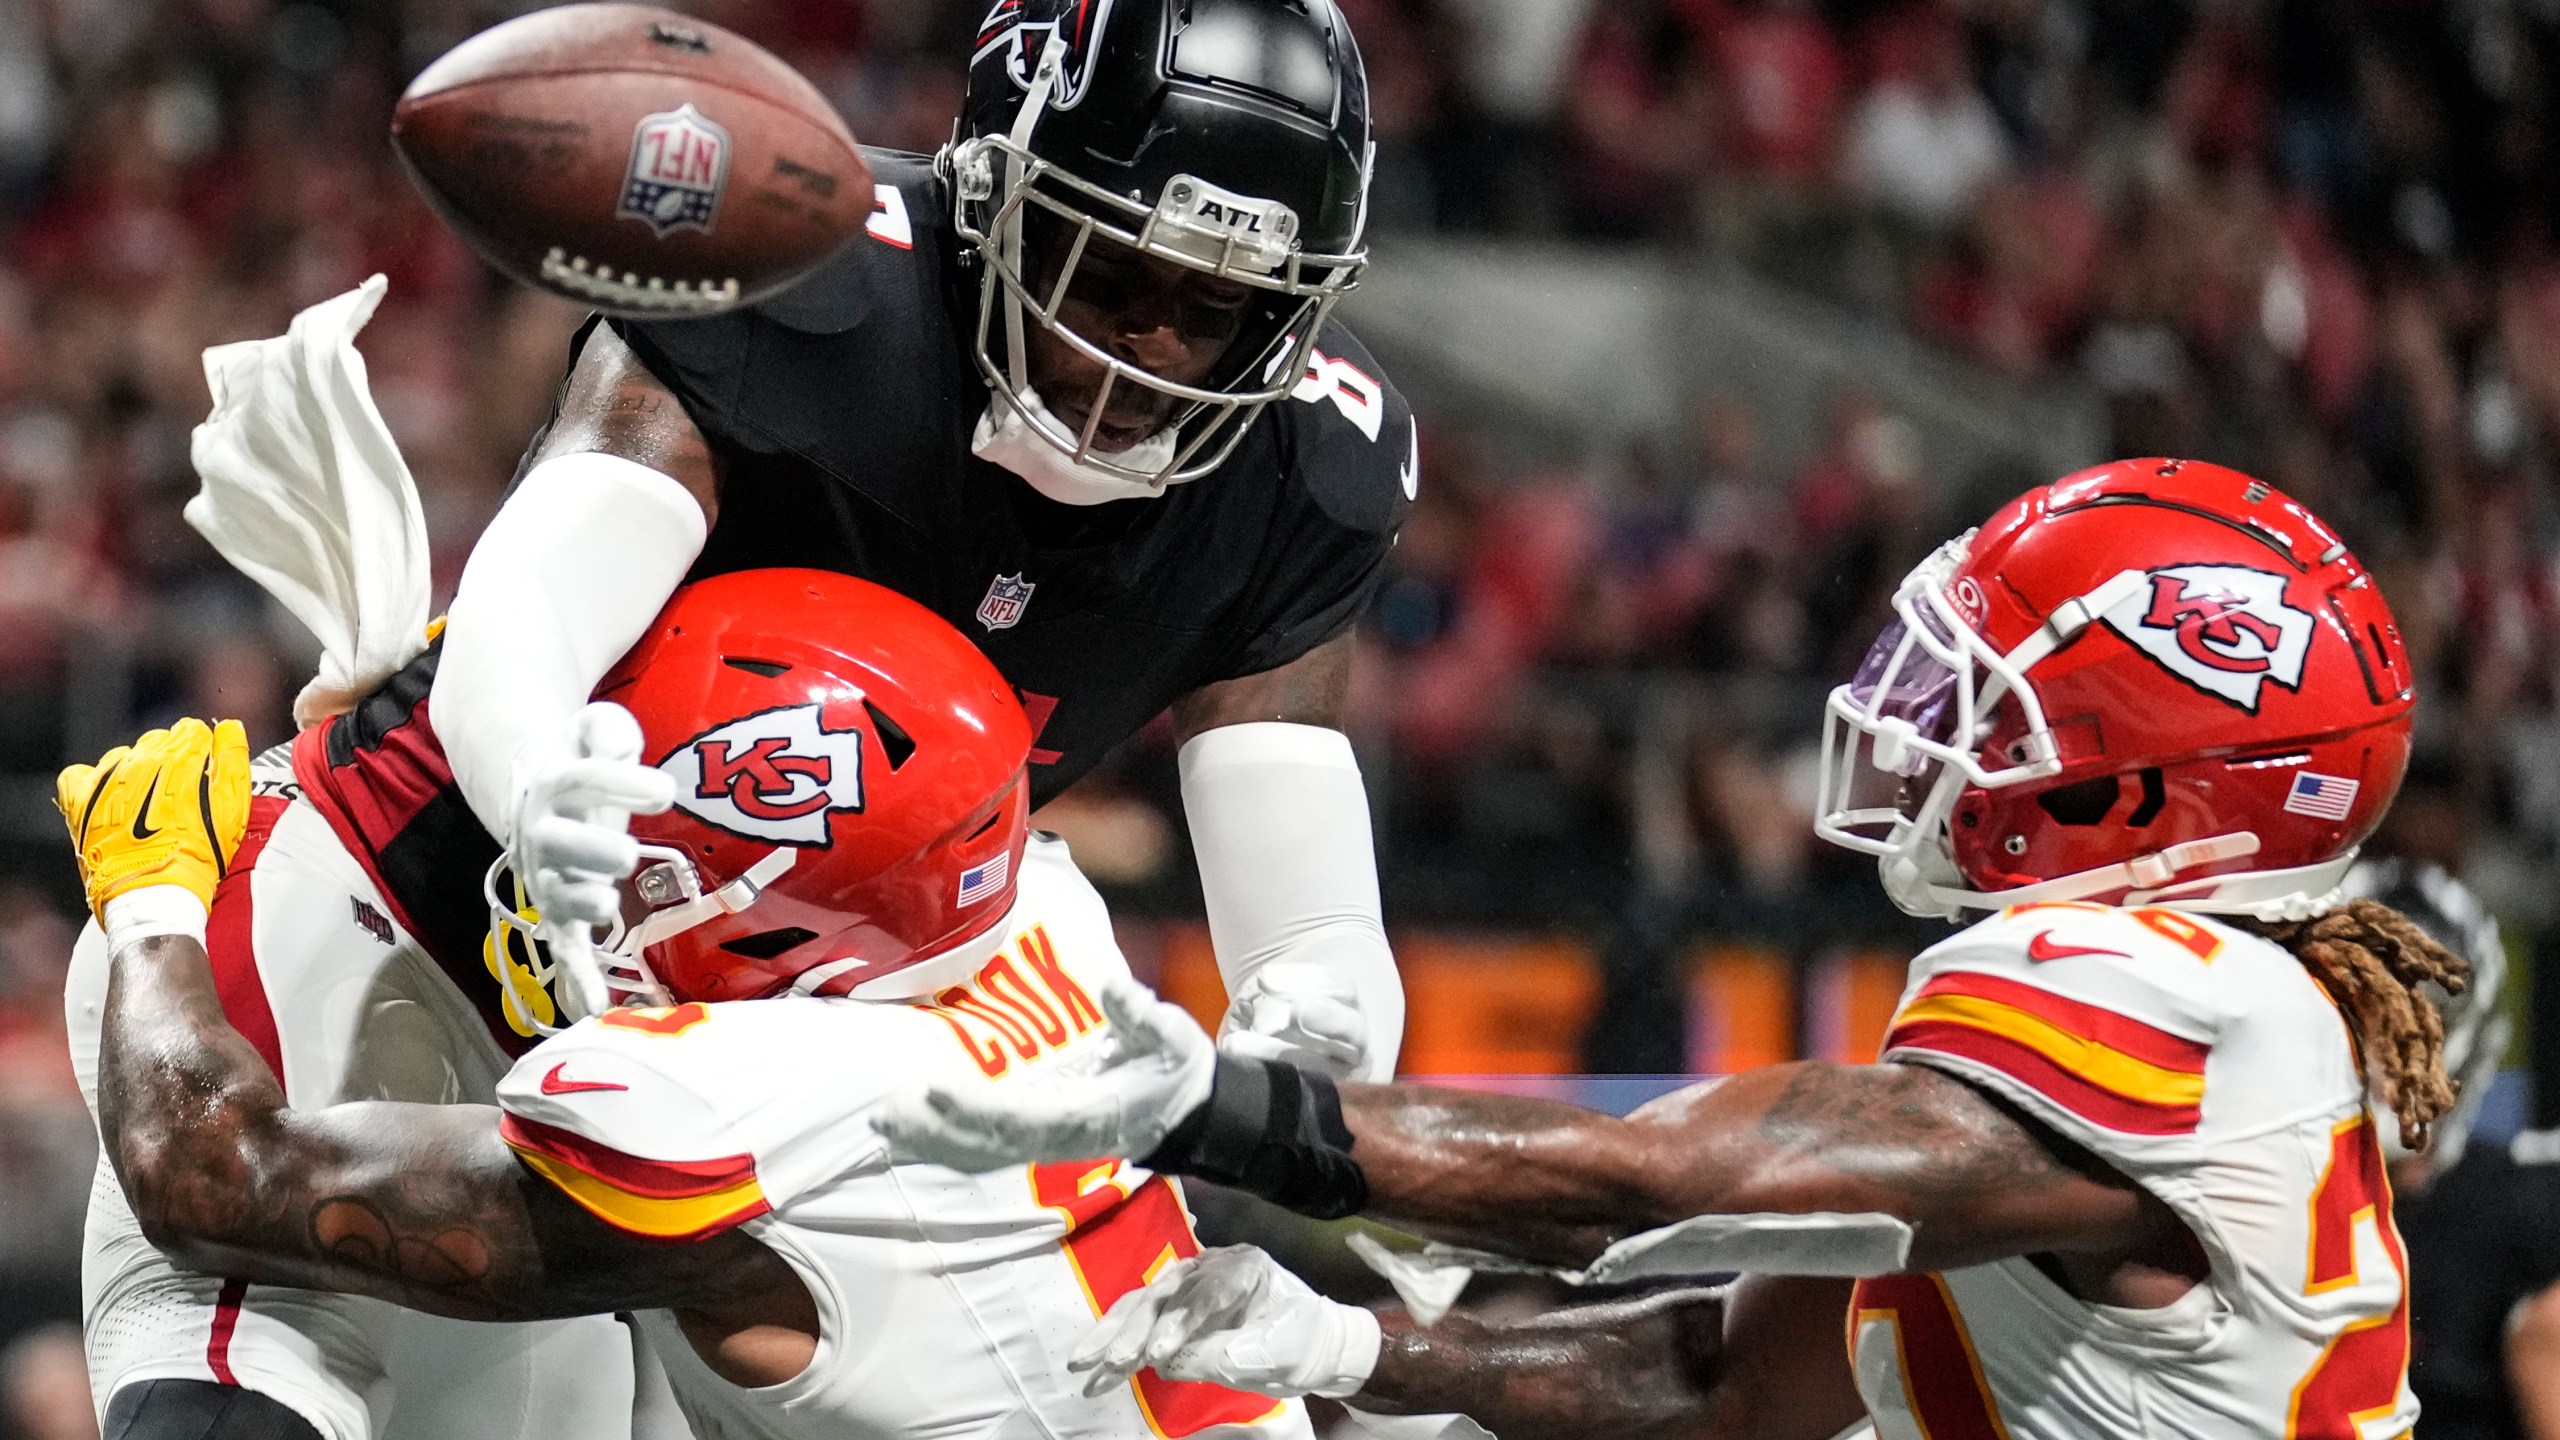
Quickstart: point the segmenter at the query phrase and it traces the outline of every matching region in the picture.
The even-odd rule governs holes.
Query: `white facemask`
[[[1070,434],[1073,429],[1052,414],[1034,390],[1020,391],[1021,401],[1043,424],[994,396],[977,424],[971,444],[973,453],[1021,477],[1043,496],[1065,505],[1090,506],[1118,500],[1158,498],[1180,477],[1156,484],[1125,478],[1076,459],[1042,433],[1042,425]],[[1171,467],[1179,440],[1170,427],[1113,456],[1114,463],[1126,469],[1163,473]]]

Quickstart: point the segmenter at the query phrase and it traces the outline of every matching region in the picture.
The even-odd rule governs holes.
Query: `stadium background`
[[[1796,1055],[1869,1055],[1908,953],[1928,935],[1884,906],[1864,862],[1818,849],[1807,826],[1819,700],[1876,631],[1891,584],[1934,543],[2024,486],[2110,454],[2177,453],[2251,469],[2331,517],[2382,579],[2426,674],[2419,760],[2382,844],[2445,863],[2490,900],[2527,968],[2551,927],[2560,814],[2560,597],[2554,481],[2560,441],[2560,8],[2527,0],[2246,0],[1343,0],[1368,61],[1379,137],[1373,282],[1345,308],[1421,412],[1422,492],[1364,637],[1354,731],[1374,793],[1389,917],[1413,991],[1407,1068],[1425,1073],[1714,1071]],[[478,0],[0,0],[0,1347],[0,1437],[85,1434],[76,1345],[45,1325],[75,1313],[78,1232],[94,1144],[63,1058],[59,993],[78,897],[49,804],[51,770],[180,713],[239,715],[259,745],[284,738],[311,642],[180,523],[205,345],[280,332],[296,309],[385,271],[392,296],[364,338],[377,398],[419,478],[446,587],[545,412],[577,314],[494,279],[428,215],[383,142],[390,104],[410,73],[472,30],[524,7]],[[762,40],[822,85],[866,142],[930,151],[948,135],[978,5],[916,0],[701,0],[685,7]],[[1115,895],[1134,961],[1201,1009],[1217,1004],[1163,733],[1150,733],[1046,815]],[[2560,985],[2515,985],[2521,1067],[2560,1045]],[[2536,1115],[2514,1087],[2502,1123],[2560,1124],[2560,1082]]]

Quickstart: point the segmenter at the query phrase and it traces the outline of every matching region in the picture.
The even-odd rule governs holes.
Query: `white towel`
[[[1395,1252],[1366,1233],[1354,1231],[1345,1240],[1361,1261],[1390,1282],[1419,1323],[1432,1326],[1455,1302],[1473,1273],[1546,1274],[1577,1286],[1663,1278],[1694,1278],[1741,1272],[1783,1275],[1858,1277],[1897,1273],[1906,1267],[1914,1232],[1906,1222],[1884,1213],[1801,1213],[1704,1214],[1625,1238],[1609,1246],[1590,1266],[1577,1270],[1550,1267],[1512,1257],[1433,1242],[1418,1252]]]
[[[192,458],[203,486],[183,515],[226,559],[277,599],[321,641],[320,669],[293,702],[295,722],[303,729],[344,711],[425,648],[432,579],[426,529],[414,481],[369,393],[366,365],[352,343],[386,294],[387,280],[378,274],[354,290],[301,312],[283,337],[211,347],[203,354],[214,410],[193,434]]]

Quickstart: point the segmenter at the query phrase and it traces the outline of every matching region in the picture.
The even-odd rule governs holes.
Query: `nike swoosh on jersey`
[[[155,794],[158,775],[154,773],[147,782],[145,795],[137,808],[131,827],[132,837],[138,841],[148,840],[159,832],[159,827],[147,827],[146,820],[149,807]]]
[[[631,1087],[619,1083],[569,1080],[563,1076],[567,1061],[554,1064],[542,1077],[539,1087],[541,1094],[554,1096],[575,1093],[601,1091],[626,1091]]]
[[[2054,932],[2048,930],[2036,934],[2030,941],[2028,947],[2029,958],[2037,963],[2078,956],[2097,955],[2108,955],[2129,959],[2125,952],[2111,948],[2077,946],[2057,943],[2052,939]]]

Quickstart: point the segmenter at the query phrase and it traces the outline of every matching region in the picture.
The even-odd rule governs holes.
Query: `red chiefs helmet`
[[[1944,916],[2026,902],[2083,899],[2285,919],[2329,909],[2348,867],[2396,793],[2408,757],[2414,688],[2402,639],[2378,588],[2332,531],[2303,507],[2246,474],[2199,462],[2145,458],[2096,467],[2030,492],[1923,563],[1898,588],[1893,621],[1827,707],[1818,834],[1879,857],[1884,886],[1906,912]]]
[[[872,583],[822,571],[774,569],[726,574],[681,588],[594,694],[630,709],[645,735],[643,758],[677,780],[674,808],[631,821],[643,855],[633,883],[645,911],[606,942],[607,977],[628,994],[685,1001],[737,1000],[778,994],[908,993],[918,983],[929,989],[948,965],[873,984],[940,957],[971,968],[1002,942],[1026,835],[1029,723],[1008,684],[968,639],[925,607]]]

